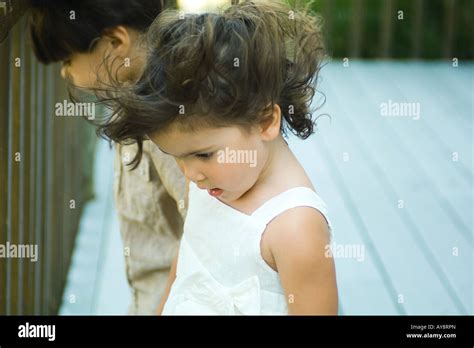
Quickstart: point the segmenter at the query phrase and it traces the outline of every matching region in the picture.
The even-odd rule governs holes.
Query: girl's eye
[[[207,153],[197,154],[196,156],[203,159],[208,159],[212,157],[213,153],[211,152],[212,153]]]

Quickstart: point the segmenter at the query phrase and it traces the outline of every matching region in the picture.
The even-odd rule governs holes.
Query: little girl
[[[236,3],[218,14],[185,14],[169,11],[159,16],[149,31],[147,66],[140,80],[132,89],[121,91],[117,113],[102,129],[103,134],[116,141],[135,140],[141,149],[142,140],[149,138],[164,152],[173,156],[189,182],[189,206],[182,239],[160,310],[164,315],[181,314],[203,315],[210,314],[337,314],[338,301],[334,261],[325,251],[330,242],[330,226],[324,202],[316,193],[306,173],[287,145],[283,136],[288,129],[301,138],[307,138],[313,131],[313,123],[309,109],[323,53],[321,33],[318,19],[303,12],[292,11],[284,5],[273,1]]]

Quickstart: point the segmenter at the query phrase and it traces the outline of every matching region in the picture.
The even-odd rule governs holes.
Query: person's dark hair
[[[38,60],[45,64],[64,60],[74,53],[85,53],[92,49],[95,42],[104,34],[107,29],[122,25],[126,26],[144,33],[153,21],[167,4],[165,0],[35,0],[29,0],[29,28],[35,54]]]
[[[120,143],[138,142],[139,151],[131,164],[138,165],[141,157],[142,145],[148,134],[165,131],[172,125],[191,130],[205,126],[215,127],[237,125],[247,129],[265,119],[276,103],[280,106],[282,113],[282,133],[288,129],[303,139],[312,134],[314,122],[309,108],[315,92],[315,85],[324,55],[320,18],[303,11],[294,10],[276,1],[265,1],[236,3],[217,14],[185,14],[175,11],[164,11],[151,26],[147,36],[148,55],[146,68],[138,82],[128,89],[121,88],[117,93],[115,114],[99,127],[99,135]]]

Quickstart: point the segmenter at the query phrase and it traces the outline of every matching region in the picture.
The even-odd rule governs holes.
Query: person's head
[[[128,81],[133,80],[140,75],[143,63],[142,50],[139,40],[140,35],[146,31],[157,15],[163,10],[165,0],[129,0],[125,2],[120,0],[30,0],[29,28],[34,52],[39,61],[45,64],[56,62],[63,62],[63,67],[61,72],[63,77],[68,77],[74,85],[87,88],[97,88],[98,79],[107,84],[111,76],[119,81]]]
[[[149,50],[145,71],[135,86],[122,90],[117,100],[118,110],[101,128],[102,135],[117,142],[137,141],[140,149],[143,140],[149,138],[163,151],[174,156],[186,177],[203,189],[219,188],[223,190],[222,198],[230,201],[238,198],[255,184],[270,159],[274,156],[275,144],[283,142],[281,133],[289,130],[301,138],[307,138],[313,131],[313,122],[309,108],[315,90],[314,86],[323,56],[322,38],[318,18],[304,12],[292,11],[284,5],[274,2],[247,2],[231,6],[218,14],[183,14],[173,11],[164,11],[152,25],[148,34],[147,46]],[[138,164],[141,154],[140,150],[133,164]],[[256,161],[250,160],[256,155]]]

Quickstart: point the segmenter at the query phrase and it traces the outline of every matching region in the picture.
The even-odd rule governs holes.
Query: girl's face
[[[172,127],[169,131],[157,133],[150,135],[150,139],[164,152],[174,156],[185,177],[196,184],[199,188],[208,190],[208,193],[224,202],[231,202],[238,199],[255,185],[268,159],[269,151],[267,144],[260,131],[256,128],[250,131],[246,131],[236,126],[230,126],[222,128],[207,128],[192,132],[180,130],[176,127]]]

